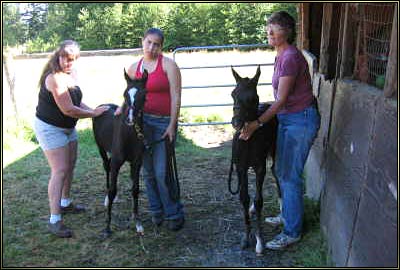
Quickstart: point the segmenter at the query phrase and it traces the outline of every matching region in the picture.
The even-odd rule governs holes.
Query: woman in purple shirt
[[[266,30],[269,44],[273,46],[277,52],[272,80],[275,101],[272,106],[255,121],[247,123],[243,129],[240,138],[247,140],[257,128],[270,120],[276,114],[279,121],[275,172],[279,182],[281,190],[282,205],[281,212],[277,217],[266,217],[266,222],[275,226],[283,224],[283,231],[266,244],[266,248],[277,250],[282,249],[300,240],[302,227],[304,207],[303,202],[303,182],[302,175],[307,157],[320,125],[320,117],[316,107],[316,102],[312,92],[311,80],[307,63],[301,52],[292,43],[294,43],[296,22],[287,12],[281,11],[272,14],[267,21]]]

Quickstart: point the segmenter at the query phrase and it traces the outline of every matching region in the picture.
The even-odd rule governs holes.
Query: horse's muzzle
[[[233,116],[235,117],[232,117],[231,123],[234,129],[236,130],[240,130],[243,126],[244,123],[243,122],[238,116]]]

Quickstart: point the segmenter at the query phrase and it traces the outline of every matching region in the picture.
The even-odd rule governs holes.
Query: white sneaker
[[[278,216],[271,217],[267,217],[265,218],[265,222],[272,226],[276,227],[282,224],[283,224],[283,220],[281,216],[282,215],[278,215]]]
[[[280,233],[272,240],[266,243],[266,248],[274,250],[281,250],[285,248],[290,245],[299,241],[301,237],[291,237],[283,233]]]

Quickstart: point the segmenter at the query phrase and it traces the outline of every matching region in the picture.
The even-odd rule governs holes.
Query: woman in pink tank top
[[[128,70],[128,74],[132,79],[141,77],[145,68],[148,72],[148,77],[146,85],[147,93],[143,119],[145,140],[150,144],[165,139],[173,143],[175,142],[181,99],[181,76],[179,68],[174,60],[162,55],[162,49],[164,38],[163,32],[157,28],[151,28],[146,31],[142,40],[143,56],[138,62],[132,64]],[[182,228],[184,223],[184,217],[183,206],[179,199],[172,199],[169,190],[171,188],[166,185],[166,147],[164,142],[153,144],[150,150],[146,148],[143,163],[143,174],[153,223],[159,227],[165,219],[167,222],[167,227],[171,230],[178,230]]]

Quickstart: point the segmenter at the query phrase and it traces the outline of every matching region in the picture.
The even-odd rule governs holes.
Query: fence
[[[264,44],[245,44],[243,45],[231,45],[209,46],[204,46],[184,47],[178,48],[173,51],[173,59],[176,60],[175,57],[176,53],[187,51],[204,51],[224,49],[243,49],[266,48],[272,48],[271,46]],[[180,67],[181,70],[186,70],[193,69],[197,70],[206,69],[216,69],[236,67],[264,66],[273,66],[273,63],[252,63],[248,64],[243,64],[221,65],[194,66],[188,66]],[[217,85],[198,85],[194,86],[186,85],[182,86],[182,95],[184,95],[185,89],[193,89],[216,88],[225,88],[229,87],[233,89],[237,85],[233,84],[219,84]],[[214,104],[208,103],[210,104],[182,104],[181,108],[190,108],[203,107],[207,108],[212,107],[233,106],[233,103],[218,103]],[[225,122],[198,122],[194,123],[180,122],[178,126],[189,126],[212,125],[221,125],[230,124],[230,122]],[[271,83],[265,83],[259,82],[258,86],[259,85],[271,85]]]

